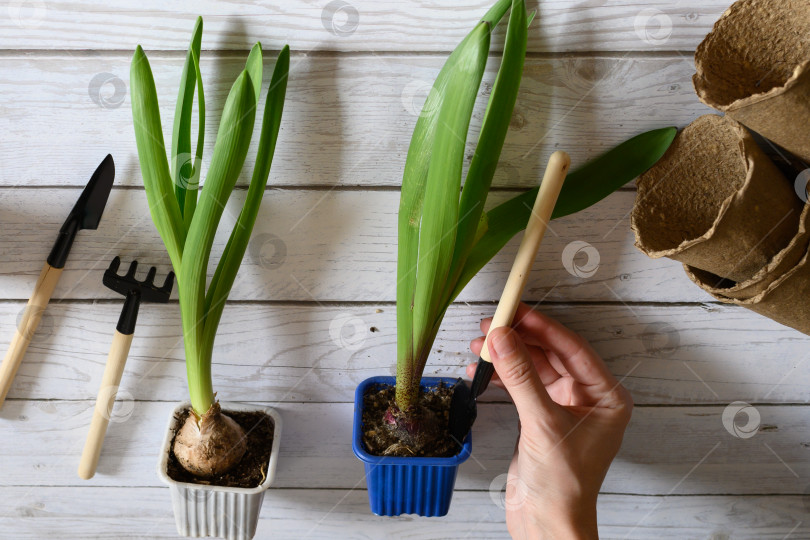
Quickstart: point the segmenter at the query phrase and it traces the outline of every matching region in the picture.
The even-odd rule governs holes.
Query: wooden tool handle
[[[566,152],[557,151],[550,156],[538,194],[523,237],[498,305],[488,334],[495,328],[511,325],[535,258],[543,238],[559,194],[570,165],[570,158]],[[488,335],[480,354],[483,360],[491,362],[488,347]]]
[[[10,343],[8,350],[0,366],[0,408],[1,408],[10,389],[22,359],[33,336],[41,320],[44,311],[47,306],[63,270],[62,268],[55,268],[46,263],[39,277],[21,320]]]
[[[96,402],[89,432],[87,436],[78,471],[78,476],[83,479],[91,479],[95,474],[103,443],[119,385],[121,380],[131,343],[133,338],[133,334],[122,334],[116,331],[113,339]]]

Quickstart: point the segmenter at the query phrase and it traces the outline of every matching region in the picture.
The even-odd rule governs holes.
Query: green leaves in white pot
[[[215,397],[211,377],[211,360],[216,332],[224,306],[245,252],[266,186],[281,121],[289,67],[289,47],[285,45],[277,58],[266,97],[258,151],[245,201],[210,284],[206,287],[208,265],[213,242],[225,207],[243,168],[250,143],[261,95],[263,60],[261,45],[257,43],[250,52],[245,67],[233,83],[224,106],[212,156],[202,189],[199,189],[204,138],[205,108],[200,62],[202,30],[202,19],[198,17],[183,69],[174,120],[171,153],[167,155],[163,137],[155,85],[148,59],[140,46],[136,49],[131,68],[132,111],[140,163],[151,216],[168,252],[177,277],[190,397],[197,423],[205,421],[208,413],[214,410]],[[191,149],[194,93],[197,97],[198,129],[195,148]]]

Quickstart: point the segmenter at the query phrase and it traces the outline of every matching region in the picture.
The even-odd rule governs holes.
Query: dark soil
[[[180,482],[227,487],[250,488],[258,487],[266,478],[267,470],[272,447],[274,432],[274,423],[271,417],[261,411],[251,412],[229,411],[221,411],[237,422],[243,429],[247,436],[247,449],[243,457],[235,467],[226,473],[210,478],[200,478],[185,470],[180,464],[171,449],[168,460],[167,469],[168,476],[174,480]],[[176,415],[176,426],[181,427],[190,411],[186,409]],[[174,447],[175,431],[170,448]]]
[[[448,431],[449,412],[453,389],[441,382],[440,385],[423,391],[420,397],[419,408],[425,409],[427,414],[436,415],[438,432],[436,437],[432,437],[427,441],[416,442],[404,440],[391,425],[384,420],[386,412],[394,403],[395,391],[394,386],[382,384],[370,385],[364,397],[362,421],[363,421],[363,443],[367,452],[376,456],[423,457],[451,457],[459,454],[460,446],[450,435]]]

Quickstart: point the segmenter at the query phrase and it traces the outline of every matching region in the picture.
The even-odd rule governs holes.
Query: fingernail
[[[495,337],[492,344],[495,352],[498,357],[505,357],[511,355],[516,349],[515,339],[510,331]]]

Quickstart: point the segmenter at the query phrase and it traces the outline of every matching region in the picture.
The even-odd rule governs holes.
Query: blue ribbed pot
[[[364,462],[371,511],[375,514],[385,516],[396,516],[402,514],[415,514],[426,517],[444,516],[448,512],[459,465],[470,456],[472,447],[470,432],[466,436],[461,451],[456,456],[444,458],[414,457],[385,457],[371,455],[366,451],[362,441],[362,417],[364,396],[369,386],[376,384],[395,385],[395,378],[390,376],[381,376],[368,378],[356,388],[352,445],[355,455]],[[455,378],[424,377],[421,384],[423,388],[436,387],[441,381],[451,386],[456,382]]]

